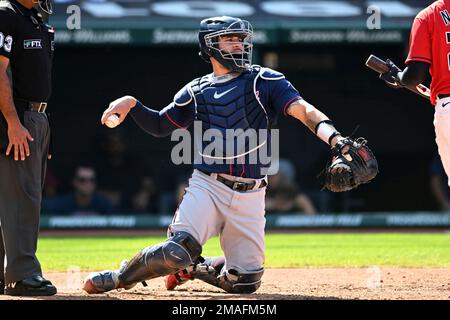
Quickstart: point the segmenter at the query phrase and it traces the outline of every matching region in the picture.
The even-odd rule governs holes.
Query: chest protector
[[[191,87],[196,109],[197,129],[201,121],[201,130],[196,130],[196,135],[201,132],[201,137],[195,136],[196,146],[203,159],[228,160],[240,158],[255,152],[270,141],[269,130],[269,119],[265,108],[259,99],[256,92],[256,83],[261,71],[260,66],[254,66],[251,70],[242,74],[238,77],[224,83],[212,83],[208,76],[202,77],[191,82]]]

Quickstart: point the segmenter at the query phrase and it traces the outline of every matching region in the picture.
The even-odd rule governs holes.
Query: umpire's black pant
[[[7,158],[4,153],[0,154],[0,236],[0,279],[4,277],[6,285],[34,275],[42,275],[41,267],[36,255],[39,226],[39,220],[43,186],[44,182],[50,137],[50,129],[46,114],[33,111],[26,111],[24,115],[24,124],[35,141],[29,142],[30,156],[24,161],[14,161],[13,149]]]

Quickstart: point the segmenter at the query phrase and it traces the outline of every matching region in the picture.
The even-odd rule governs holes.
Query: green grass
[[[411,267],[450,267],[450,234],[389,234],[267,234],[266,239],[266,267],[271,268],[304,267],[366,267],[370,266]],[[117,268],[119,263],[122,259],[129,259],[142,248],[164,241],[165,237],[41,237],[38,246],[38,256],[45,271],[66,271],[74,266],[84,271]],[[204,247],[203,255],[210,256],[221,254],[218,238],[213,238]]]

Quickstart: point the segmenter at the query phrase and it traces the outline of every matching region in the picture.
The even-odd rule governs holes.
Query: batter
[[[432,76],[430,101],[435,107],[434,125],[438,150],[446,173],[449,178],[448,183],[450,187],[450,88],[450,0],[440,0],[434,2],[430,5],[418,13],[413,22],[411,30],[409,46],[409,53],[405,62],[408,66],[400,73],[400,69],[391,62],[390,71],[380,77],[390,85],[392,85],[396,88],[404,86],[414,88],[425,81],[429,73]]]

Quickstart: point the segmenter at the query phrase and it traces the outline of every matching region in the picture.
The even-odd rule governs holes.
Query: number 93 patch
[[[1,31],[0,34],[0,49],[4,50],[5,52],[10,53],[12,49],[13,40],[12,36],[8,35],[4,35]]]

